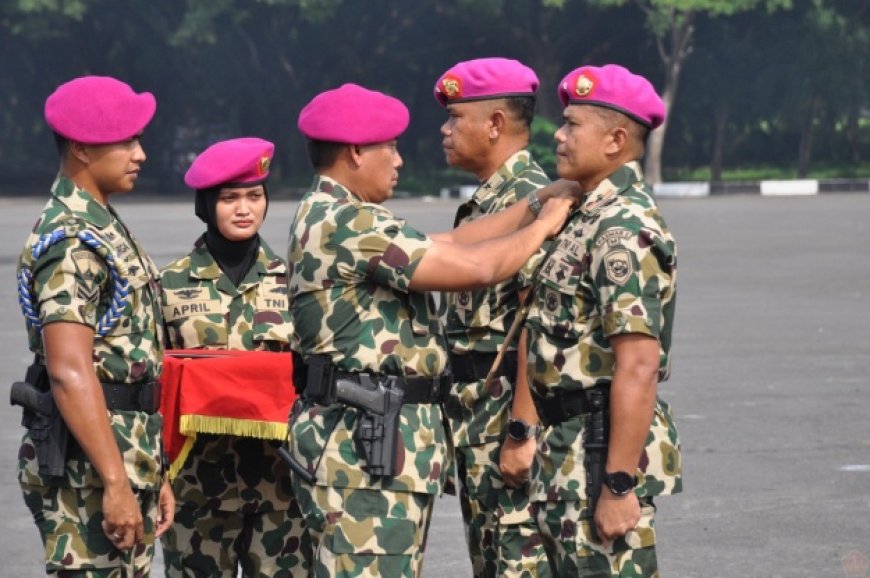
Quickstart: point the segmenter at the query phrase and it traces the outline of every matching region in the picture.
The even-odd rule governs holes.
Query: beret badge
[[[260,176],[264,175],[267,173],[270,166],[270,158],[267,156],[262,156],[258,162],[257,171]]]
[[[457,76],[448,75],[443,78],[441,82],[444,94],[446,94],[448,98],[457,98],[461,96],[461,81]]]
[[[592,90],[594,86],[593,80],[589,78],[586,74],[582,74],[577,77],[575,87],[575,91],[577,95],[581,97],[585,97],[589,95]]]

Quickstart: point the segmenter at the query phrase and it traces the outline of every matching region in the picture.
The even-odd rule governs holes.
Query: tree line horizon
[[[555,177],[552,134],[562,121],[555,87],[564,74],[581,65],[617,63],[649,78],[669,106],[668,125],[651,133],[645,167],[649,181],[723,180],[747,178],[870,177],[870,3],[847,0],[343,0],[156,0],[138,4],[104,0],[0,0],[0,155],[0,190],[45,191],[57,169],[57,154],[42,112],[45,99],[61,82],[89,73],[115,76],[157,97],[158,110],[142,141],[149,158],[143,169],[143,186],[156,191],[184,190],[182,176],[194,155],[219,139],[254,135],[277,143],[272,180],[285,186],[304,187],[312,177],[303,138],[296,129],[297,112],[317,93],[350,81],[399,97],[411,109],[411,124],[399,143],[405,161],[399,188],[416,193],[433,193],[437,187],[471,182],[469,176],[445,167],[439,129],[447,116],[431,94],[438,75],[458,61],[491,56],[514,58],[533,68],[541,81],[530,149],[550,175]]]

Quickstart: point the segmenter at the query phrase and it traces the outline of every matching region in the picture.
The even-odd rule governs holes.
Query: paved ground
[[[870,285],[867,251],[870,246],[869,196],[856,194],[795,198],[740,196],[663,200],[663,209],[680,246],[680,277],[673,378],[660,389],[675,409],[683,441],[686,476],[684,495],[660,499],[659,528],[661,576],[686,578],[867,577],[870,560],[870,450],[868,372],[870,365]],[[38,535],[22,503],[15,479],[15,455],[20,434],[18,411],[1,402],[0,415],[0,577],[40,576],[41,560]],[[0,325],[0,384],[18,380],[29,360],[15,297],[14,262],[41,203],[35,199],[0,200]],[[135,196],[118,202],[118,208],[160,266],[185,251],[201,229],[189,205],[136,202]],[[468,576],[457,501],[446,497],[436,504],[425,576]],[[392,209],[426,231],[449,228],[454,202],[391,201]],[[263,235],[279,253],[284,250],[292,202],[273,203]]]

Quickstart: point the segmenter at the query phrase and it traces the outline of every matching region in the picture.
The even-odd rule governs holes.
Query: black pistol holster
[[[609,425],[609,398],[607,390],[591,390],[586,393],[589,406],[589,418],[584,436],[584,465],[586,472],[586,491],[591,515],[593,517],[599,500],[605,473],[608,447]],[[591,522],[590,527],[595,535],[595,524]]]
[[[358,451],[365,459],[363,469],[373,476],[393,476],[398,475],[399,427],[402,404],[425,404],[440,403],[444,400],[452,382],[450,374],[435,377],[395,376],[375,373],[345,372],[336,369],[328,355],[313,355],[305,359],[305,397],[320,405],[326,406],[341,403],[360,410],[357,425],[354,432],[354,441]]]
[[[29,432],[36,449],[39,472],[42,477],[62,477],[65,473],[65,463],[70,442],[70,433],[54,401],[50,387],[46,366],[37,359],[27,369],[25,380],[13,383],[10,394],[10,404],[23,407],[22,424]]]
[[[359,374],[359,383],[346,379],[336,379],[336,400],[361,410],[354,434],[354,441],[360,454],[364,456],[366,464],[362,468],[372,476],[394,476],[398,473],[397,459],[400,413],[404,396],[403,390],[390,384],[387,376],[374,376],[367,374]]]

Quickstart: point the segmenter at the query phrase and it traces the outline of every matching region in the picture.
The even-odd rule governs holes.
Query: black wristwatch
[[[612,473],[604,473],[603,482],[615,496],[624,496],[631,492],[637,485],[637,480],[635,476],[623,471],[619,471]]]
[[[528,202],[529,207],[532,213],[537,217],[541,211],[542,205],[537,195],[536,191],[532,190],[526,197]]]
[[[533,437],[536,437],[542,428],[540,425],[532,425],[519,418],[512,418],[508,420],[507,427],[507,433],[510,438],[516,441],[525,441]]]

